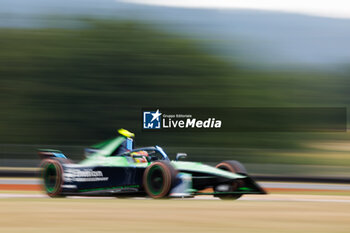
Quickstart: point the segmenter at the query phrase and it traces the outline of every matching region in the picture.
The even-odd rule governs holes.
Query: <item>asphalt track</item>
[[[88,198],[80,197],[58,198],[49,198],[42,194],[18,194],[10,193],[6,194],[0,192],[0,232],[9,233],[61,233],[80,232],[89,233],[104,232],[153,233],[157,232],[176,233],[224,233],[229,232],[252,233],[293,233],[297,232],[318,233],[350,233],[350,196],[294,195],[286,194],[254,195],[248,195],[236,201],[224,201],[208,196],[201,196],[194,199],[182,199],[156,200],[145,198],[122,199],[114,198]]]
[[[236,201],[242,202],[240,201],[248,201],[271,202],[271,201],[278,202],[312,202],[335,203],[350,203],[350,196],[343,196],[321,195],[303,195],[281,194],[271,194],[267,195],[246,195]],[[50,198],[46,194],[42,193],[43,194],[33,193],[0,193],[0,199],[11,199],[15,198],[16,199],[20,198],[39,199],[43,199]],[[177,198],[172,200],[180,200],[184,201],[193,200],[207,200],[220,201],[220,199],[207,195],[197,196],[194,198],[189,199],[185,198]],[[91,197],[75,196],[65,198],[69,199],[115,199],[115,197]],[[136,198],[129,198],[129,200],[148,200],[151,198],[143,198],[140,197]]]
[[[258,182],[263,188],[269,191],[317,191],[345,191],[350,193],[350,184],[339,184],[317,183],[307,183],[285,182]],[[40,179],[34,178],[0,178],[0,190],[27,190],[29,191],[40,190],[40,186],[41,182]]]
[[[342,184],[297,183],[273,182],[259,182],[260,185],[272,194],[266,195],[246,195],[239,199],[239,201],[276,201],[309,202],[337,202],[350,203],[350,185]],[[0,198],[48,198],[41,190],[40,185],[40,179],[28,178],[0,178]],[[211,196],[202,195],[204,196],[198,196],[193,200],[220,200]],[[319,195],[323,192],[328,192],[336,193],[341,192],[346,193],[340,196],[336,195]],[[305,191],[309,191],[308,195],[292,194],[291,191],[297,191],[301,192]],[[35,192],[17,193],[14,191],[37,191]],[[275,193],[275,191],[284,191],[287,193],[281,194]],[[85,197],[68,197],[71,198],[87,198]],[[107,197],[103,199],[111,199]],[[312,195],[317,193],[318,195]]]
[[[267,195],[246,195],[235,201],[223,201],[210,195],[197,196],[193,198],[181,198],[165,200],[154,200],[150,198],[135,198],[121,199],[113,197],[83,197],[49,198],[40,188],[40,179],[6,178],[0,178],[0,232],[13,233],[63,233],[71,233],[82,232],[87,233],[108,232],[173,233],[224,233],[229,232],[252,233],[293,233],[297,232],[320,233],[350,233],[350,185],[310,183],[266,182],[258,182],[271,193]],[[300,194],[306,190],[307,194]],[[281,194],[276,191],[283,191]],[[300,193],[292,193],[296,191]]]

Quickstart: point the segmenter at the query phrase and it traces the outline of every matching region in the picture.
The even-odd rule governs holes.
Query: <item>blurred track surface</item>
[[[185,233],[189,232],[193,233],[232,232],[249,233],[254,232],[265,233],[290,233],[294,232],[323,233],[334,232],[345,233],[350,232],[350,198],[335,196],[289,195],[277,195],[247,196],[237,201],[218,201],[211,197],[201,197],[193,199],[177,200],[126,199],[108,198],[60,198],[56,199],[44,198],[40,195],[31,196],[22,194],[17,196],[9,194],[10,198],[0,198],[0,232],[23,233],[42,233],[83,232],[87,233],[106,232],[140,232],[144,233],[151,232]]]
[[[267,195],[246,195],[235,201],[266,201],[270,202],[271,201],[276,201],[281,202],[279,201],[298,202],[326,202],[333,203],[335,202],[350,203],[350,196],[339,196],[317,195],[302,195],[280,194],[271,194]],[[26,193],[0,193],[0,199],[17,198],[25,198],[36,199],[49,198],[48,195],[35,193],[36,194]],[[181,200],[185,201],[194,200],[215,200],[220,201],[220,199],[209,195],[204,195],[202,196],[197,196],[194,198],[189,198],[191,199],[186,198],[182,199],[183,198],[171,199],[174,200]],[[75,196],[74,196],[64,198],[66,199],[117,199],[114,197],[89,197]],[[127,200],[152,200],[149,198],[130,198]]]
[[[333,190],[335,191],[339,190],[340,191],[350,191],[350,185],[342,184],[332,184],[324,183],[326,184],[318,183],[306,183],[286,182],[258,182],[263,188],[273,190],[294,190],[292,191],[299,190],[319,190],[324,191],[322,190],[329,191]],[[18,185],[22,185],[21,188],[24,185],[29,185],[24,187],[31,187],[40,185],[40,179],[26,178],[0,178],[0,190],[6,185],[10,187],[9,185],[13,186],[11,187],[15,187]]]

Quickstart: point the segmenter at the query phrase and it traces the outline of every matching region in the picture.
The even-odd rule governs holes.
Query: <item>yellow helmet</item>
[[[135,137],[135,134],[128,131],[128,130],[122,128],[118,130],[118,133],[128,138],[132,138]]]

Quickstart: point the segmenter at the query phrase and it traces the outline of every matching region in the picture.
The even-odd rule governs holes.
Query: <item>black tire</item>
[[[169,197],[168,196],[171,190],[174,185],[176,176],[176,171],[172,165],[168,162],[164,161],[157,161],[148,166],[145,171],[143,177],[143,185],[146,192],[149,196],[156,199]]]
[[[233,173],[237,173],[245,175],[247,174],[247,170],[245,168],[240,162],[233,160],[226,160],[228,161],[223,161],[216,165],[216,168],[223,169],[221,170],[229,171]],[[235,200],[241,197],[243,195],[241,194],[221,194],[217,195],[214,196],[218,197],[224,200]],[[230,191],[234,192],[235,191],[242,186],[244,186],[244,185],[243,181],[239,180],[232,182],[229,192]],[[214,187],[214,191],[217,191],[216,188],[217,187]]]
[[[227,161],[223,161],[216,165],[216,168],[219,168],[224,170],[234,172],[232,173],[237,173],[245,175],[247,174],[247,171],[245,167],[240,162],[233,160],[225,160]]]
[[[62,164],[67,163],[71,163],[71,161],[67,159],[57,158],[51,158],[49,159],[44,159],[41,164],[40,166],[42,170],[41,176],[43,181],[43,188],[50,197],[65,197],[62,193],[63,177],[63,169]]]

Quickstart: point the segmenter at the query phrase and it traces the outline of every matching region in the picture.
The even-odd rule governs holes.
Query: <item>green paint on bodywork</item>
[[[170,161],[174,168],[182,172],[202,172],[210,174],[216,176],[221,176],[226,178],[233,179],[245,178],[246,176],[226,171],[207,165],[197,162],[190,162]],[[97,166],[132,167],[143,167],[145,168],[151,164],[149,163],[135,163],[131,157],[117,156],[107,157],[100,155],[96,155],[98,156],[93,156],[86,159],[80,162],[81,165],[92,166]]]
[[[245,178],[246,176],[226,171],[207,165],[197,162],[188,162],[170,161],[174,168],[182,172],[200,172],[205,173],[216,176],[221,176],[226,178],[233,179]],[[86,159],[80,162],[81,165],[92,166],[100,166],[123,167],[143,167],[145,168],[151,164],[149,163],[135,163],[131,157],[117,156],[107,157],[100,155],[96,155],[98,156],[93,156]]]
[[[125,156],[111,156],[114,151],[127,139],[123,136],[119,136],[114,139],[108,140],[104,142],[95,145],[95,147],[100,147],[98,151],[90,156],[84,160],[80,162],[81,165],[90,166],[100,166],[123,167],[146,167],[150,165],[150,163],[136,163],[131,157]],[[217,176],[221,176],[230,179],[236,179],[245,178],[246,176],[226,171],[207,165],[197,162],[171,161],[171,163],[174,167],[176,169],[182,172],[189,172],[187,173],[196,172],[206,173],[209,175]]]
[[[86,159],[80,162],[81,165],[92,166],[123,166],[127,167],[133,164],[130,159],[127,158],[123,156],[117,156],[107,157],[100,155],[96,155],[98,156],[93,156]]]
[[[102,147],[101,147],[99,151],[92,155],[95,156],[95,155],[110,156],[116,149],[116,148],[120,146],[126,139],[124,136],[120,136],[110,141]]]
[[[193,172],[202,172],[214,175],[225,177],[230,179],[234,179],[245,178],[246,176],[234,173],[228,172],[230,171],[225,171],[214,167],[197,162],[193,162],[173,161],[170,163],[178,170],[186,172],[186,171]]]
[[[99,149],[105,146],[115,139],[116,138],[113,138],[102,142],[100,142],[89,147],[96,149]]]
[[[239,188],[240,189],[238,190],[247,191],[253,190],[251,188],[247,187],[243,187]]]
[[[131,157],[119,156],[115,156],[107,157],[100,155],[94,155],[80,162],[81,165],[90,166],[101,166],[120,167],[146,167],[150,164],[148,163],[135,163],[133,159]]]
[[[193,194],[198,195],[218,195],[222,194],[220,195],[236,194],[260,194],[262,193],[257,191],[253,192],[254,191],[250,192],[198,192]]]

